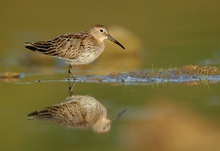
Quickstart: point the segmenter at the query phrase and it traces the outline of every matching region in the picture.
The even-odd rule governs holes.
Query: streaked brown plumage
[[[109,131],[111,126],[111,122],[117,118],[122,114],[123,114],[125,110],[117,115],[115,119],[111,120],[107,119],[107,111],[105,107],[99,102],[94,98],[90,96],[72,96],[66,98],[65,102],[45,108],[46,109],[39,110],[29,114],[30,118],[28,118],[29,120],[36,119],[51,121],[55,122],[62,125],[72,128],[91,129],[95,132],[98,133],[104,133]]]
[[[70,73],[75,80],[75,78],[71,70],[71,69],[73,65],[77,65],[88,64],[95,60],[104,50],[105,46],[104,41],[106,39],[108,39],[121,46],[124,50],[125,48],[109,34],[108,30],[105,26],[101,25],[95,25],[88,31],[84,31],[72,33],[67,33],[52,39],[44,41],[32,42],[27,42],[25,43],[25,47],[33,51],[39,52],[46,55],[57,57],[63,59],[65,59],[69,65],[69,75]]]

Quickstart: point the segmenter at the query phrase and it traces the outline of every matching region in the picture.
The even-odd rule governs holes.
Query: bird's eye
[[[105,31],[102,29],[100,29],[100,32],[103,33]]]
[[[106,130],[108,128],[105,126],[104,125],[103,130]]]

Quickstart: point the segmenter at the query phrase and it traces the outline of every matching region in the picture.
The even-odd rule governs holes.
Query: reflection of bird
[[[30,118],[27,118],[31,120],[34,119],[39,119],[44,120],[53,121],[59,124],[72,128],[90,129],[91,128],[94,132],[99,133],[104,133],[109,131],[111,126],[111,122],[117,118],[126,111],[124,110],[113,118],[112,120],[107,119],[107,111],[105,107],[99,102],[97,100],[90,96],[72,96],[66,98],[65,102],[55,105],[49,107],[29,114]]]
[[[48,55],[61,58],[66,60],[69,64],[68,71],[72,76],[75,80],[75,78],[71,70],[73,64],[74,65],[88,64],[93,61],[103,52],[105,47],[104,40],[108,39],[122,47],[124,50],[125,48],[109,34],[108,30],[105,26],[101,25],[94,25],[89,31],[85,31],[73,33],[68,33],[46,41],[33,42],[27,42],[25,43],[25,47],[33,51],[35,51]]]

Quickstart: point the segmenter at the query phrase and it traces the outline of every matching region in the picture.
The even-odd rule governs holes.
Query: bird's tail
[[[49,114],[48,108],[47,108],[37,111],[31,113],[26,116],[30,116],[26,119],[31,120],[35,119],[46,120],[50,120],[54,117],[53,116],[50,112]]]
[[[33,51],[36,51],[38,49],[30,42],[25,42],[25,46],[28,50],[29,49]]]
[[[43,53],[45,53],[49,50],[47,49],[51,47],[51,43],[47,42],[40,41],[38,42],[32,42],[34,43],[30,42],[25,42],[25,46],[28,50],[29,49],[33,51],[37,51]]]

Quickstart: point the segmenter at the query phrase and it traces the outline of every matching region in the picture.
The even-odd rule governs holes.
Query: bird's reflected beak
[[[126,108],[124,109],[119,113],[113,117],[110,121],[112,122],[116,120],[124,113],[126,113],[124,112],[128,109]]]
[[[108,39],[113,42],[115,43],[124,49],[126,48],[122,45],[110,35],[108,35]]]

